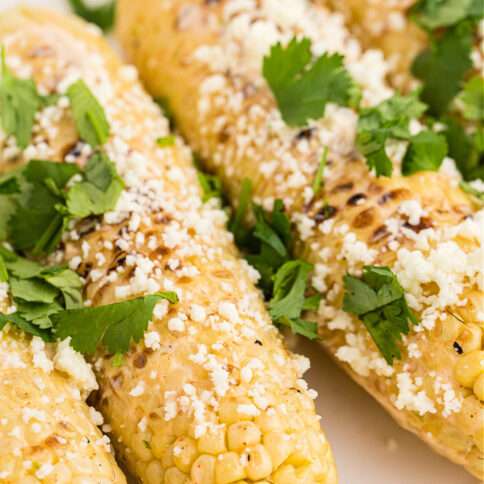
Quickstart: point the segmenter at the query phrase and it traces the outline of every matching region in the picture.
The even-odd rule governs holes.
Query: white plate
[[[307,375],[310,385],[318,391],[317,407],[322,419],[322,424],[331,443],[335,454],[340,476],[340,484],[473,484],[477,482],[462,469],[450,463],[433,452],[413,435],[398,427],[376,402],[346,376],[320,349],[317,345],[307,342],[297,347],[297,351],[306,354],[312,360],[312,368]],[[64,11],[68,10],[65,0],[0,0],[0,10],[23,4],[54,8]]]

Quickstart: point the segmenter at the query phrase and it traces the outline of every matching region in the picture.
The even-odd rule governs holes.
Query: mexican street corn
[[[49,258],[58,264],[64,260],[85,279],[85,308],[52,315],[57,336],[70,327],[73,345],[90,345],[92,334],[125,306],[110,304],[144,294],[176,293],[170,304],[166,299],[157,302],[146,332],[139,334],[139,314],[134,311],[117,320],[115,329],[100,336],[109,348],[122,347],[133,339],[127,352],[99,347],[93,361],[99,383],[97,406],[102,413],[119,457],[141,482],[170,484],[289,483],[336,483],[337,477],[331,452],[314,411],[315,392],[308,389],[302,375],[308,366],[307,359],[287,353],[253,282],[255,272],[240,260],[225,225],[225,213],[213,202],[203,203],[190,151],[179,138],[169,134],[168,122],[140,87],[134,67],[121,65],[98,33],[80,22],[47,11],[20,9],[0,17],[0,40],[5,48],[7,65],[19,76],[32,77],[42,95],[58,95],[50,106],[40,110],[35,117],[32,139],[24,150],[19,149],[13,136],[2,142],[3,166],[13,167],[33,159],[65,161],[64,170],[75,163],[100,186],[105,180],[98,177],[102,159],[111,159],[109,180],[119,188],[119,177],[124,181],[116,206],[102,215],[68,222],[59,248]],[[70,202],[89,185],[89,181],[79,182],[80,173],[65,185],[66,192],[55,207],[58,213],[96,213],[85,198],[75,198],[82,208]],[[30,161],[29,177],[40,164]],[[115,308],[97,321],[104,307]],[[52,178],[43,180],[42,185],[52,187]],[[86,196],[100,194],[91,187]],[[77,102],[79,91],[84,102]]]
[[[218,1],[186,0],[133,2],[120,0],[118,14],[118,34],[130,59],[134,61],[151,94],[167,100],[178,127],[205,161],[207,168],[221,176],[235,205],[246,177],[252,181],[255,201],[270,211],[275,199],[282,199],[293,223],[297,241],[296,252],[314,265],[313,288],[325,294],[317,315],[322,345],[406,428],[414,432],[443,455],[460,464],[479,477],[483,478],[484,360],[482,334],[484,319],[483,239],[484,215],[459,187],[459,177],[450,159],[444,160],[440,171],[418,171],[413,162],[441,164],[446,148],[441,136],[410,120],[424,109],[415,96],[395,97],[385,82],[386,66],[382,58],[363,50],[343,26],[340,18],[303,0],[279,1]],[[428,138],[435,142],[425,157],[415,154],[415,144],[402,162],[402,142],[387,145],[393,156],[387,161],[386,151],[368,153],[376,169],[393,177],[375,177],[356,151],[355,140],[368,122],[367,139],[388,135],[391,124],[380,127],[378,123],[391,122],[395,115],[406,139]],[[347,92],[346,104],[351,104],[347,71],[360,86],[363,106],[359,122],[356,110],[340,105],[346,100],[337,89]],[[375,292],[381,286],[395,295],[389,299]],[[345,67],[339,65],[335,51],[345,55]],[[326,114],[319,121],[321,106],[327,98]],[[308,88],[322,70],[321,84]],[[409,176],[400,176],[401,170],[417,171]],[[383,307],[381,315],[365,309]],[[396,301],[400,302],[391,308],[381,301]],[[335,74],[329,81],[324,76],[330,71]],[[309,67],[311,55],[319,58]],[[305,123],[298,122],[307,111]],[[405,132],[409,123],[414,133]],[[323,165],[324,180],[319,176]]]

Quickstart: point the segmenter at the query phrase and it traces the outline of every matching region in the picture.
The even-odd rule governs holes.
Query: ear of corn
[[[336,483],[336,474],[331,451],[315,414],[313,396],[301,377],[307,366],[306,359],[287,353],[252,281],[254,275],[238,257],[225,226],[225,214],[213,203],[203,204],[190,152],[177,137],[173,145],[161,147],[155,141],[168,135],[168,123],[140,88],[134,68],[120,65],[100,37],[76,21],[42,11],[22,10],[10,14],[7,33],[1,33],[7,52],[7,61],[18,58],[17,65],[31,71],[39,87],[52,91],[63,90],[79,76],[88,84],[106,111],[112,134],[105,148],[127,185],[117,208],[93,226],[73,226],[56,258],[65,260],[85,278],[88,304],[101,305],[149,292],[176,291],[179,301],[178,305],[158,304],[143,340],[131,346],[120,367],[114,357],[100,350],[94,359],[100,386],[97,405],[111,429],[110,436],[126,466],[141,482],[170,484],[289,483]],[[42,148],[37,140],[45,140],[46,151],[42,158],[83,162],[89,148],[76,150],[77,134],[63,100],[48,113],[42,111],[31,148],[17,156],[11,165],[26,160]]]
[[[85,402],[79,385],[56,365],[55,347],[47,346],[38,338],[31,339],[6,326],[0,333],[0,482],[7,484],[32,484],[40,482],[51,484],[89,483],[110,484],[127,482],[115,462],[109,443],[96,426],[96,414]],[[0,311],[7,310],[7,302],[0,299]]]
[[[244,177],[253,181],[255,200],[269,209],[276,198],[282,198],[295,226],[299,254],[314,264],[313,286],[326,294],[317,316],[324,346],[404,427],[416,433],[430,445],[477,476],[483,478],[482,429],[482,331],[484,322],[483,237],[484,217],[458,187],[458,179],[446,161],[441,171],[418,173],[410,177],[375,178],[355,153],[356,113],[347,108],[327,106],[326,117],[301,130],[286,127],[261,74],[262,57],[276,41],[287,42],[295,35],[311,37],[316,52],[338,51],[346,55],[346,66],[363,88],[363,106],[373,105],[391,94],[384,80],[388,66],[374,52],[362,50],[341,23],[341,17],[303,1],[216,2],[181,0],[163,4],[153,0],[137,4],[124,0],[120,2],[118,32],[127,52],[139,68],[141,75],[152,94],[167,99],[181,131],[205,160],[207,168],[221,175],[235,205]],[[389,366],[382,357],[361,321],[342,311],[343,277],[346,272],[359,275],[363,265],[391,266],[404,288],[411,308],[419,315],[420,323],[402,340],[402,358]],[[325,144],[329,149],[323,197],[314,197],[311,188]],[[334,208],[328,218],[325,203]]]

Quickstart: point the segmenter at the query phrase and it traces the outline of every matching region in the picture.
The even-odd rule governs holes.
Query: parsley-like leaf
[[[408,334],[410,329],[408,322],[417,323],[417,318],[407,305],[404,292],[395,275],[390,268],[382,266],[365,266],[361,279],[347,274],[344,278],[344,285],[345,291],[343,303],[343,309],[347,312],[357,315],[366,327],[378,348],[384,357],[388,364],[392,364],[395,358],[401,358],[401,353],[398,344],[402,338],[401,334]]]
[[[157,138],[156,143],[159,147],[170,147],[175,145],[176,141],[176,136],[174,135],[168,135],[163,137]]]
[[[421,0],[412,7],[410,13],[416,22],[425,29],[432,30],[442,27],[449,27],[470,16],[472,17],[480,12],[480,16],[484,10],[484,4],[483,0]]]
[[[323,154],[320,161],[312,186],[313,193],[315,197],[319,192],[323,184],[324,171],[326,166],[327,159],[328,153],[328,148],[326,145],[324,148]]]
[[[71,344],[74,349],[85,354],[90,354],[94,353],[98,345],[102,343],[110,353],[124,353],[128,351],[131,340],[138,342],[142,337],[152,316],[154,307],[160,300],[165,299],[172,303],[177,303],[176,293],[159,293],[118,303],[96,307],[69,310],[58,313],[51,316],[56,337],[62,340],[71,336]]]
[[[405,96],[397,94],[374,107],[363,109],[360,114],[357,131],[357,147],[366,158],[370,169],[374,169],[377,175],[391,176],[393,168],[392,163],[385,150],[388,139],[401,139],[405,140],[410,138],[409,123],[412,118],[417,118],[425,111],[426,106],[418,100],[418,92]]]
[[[84,218],[90,215],[99,215],[114,209],[125,184],[118,175],[113,162],[104,153],[96,152],[88,160],[84,174],[85,180],[79,183],[74,184],[67,194],[67,209],[70,214],[76,217]]]
[[[244,220],[251,205],[252,184],[250,180],[246,178],[242,182],[238,205],[236,210],[228,225],[229,230],[233,233],[235,241],[238,245],[244,245],[247,241],[250,232],[244,225]]]
[[[9,195],[17,193],[20,193],[20,187],[16,176],[7,175],[7,176],[0,178],[0,195]]]
[[[0,313],[0,331],[8,323],[29,334],[40,337],[45,341],[54,341],[50,330],[44,329],[31,323],[16,313],[10,314],[8,315]]]
[[[0,282],[4,282],[8,281],[8,277],[9,278],[7,269],[5,261],[1,254],[0,255]]]
[[[429,130],[424,130],[411,138],[411,142],[403,160],[402,167],[402,171],[403,175],[410,175],[420,171],[438,171],[443,160],[447,154],[448,149],[446,140],[444,136]]]
[[[205,202],[213,198],[223,198],[223,190],[222,183],[219,177],[215,175],[211,175],[198,170],[197,175],[199,183],[202,189],[202,201]]]
[[[87,21],[95,24],[101,28],[104,31],[110,30],[114,23],[116,10],[116,0],[110,0],[104,5],[96,7],[89,7],[84,0],[69,0],[70,5],[76,14]]]
[[[13,76],[6,65],[5,54],[4,48],[1,49],[0,107],[0,124],[6,134],[14,136],[18,146],[23,149],[27,147],[30,142],[35,115],[41,104],[41,100],[33,80],[19,79]]]
[[[429,105],[430,113],[438,116],[443,114],[447,109],[451,101],[460,90],[462,81],[466,73],[472,66],[471,54],[473,33],[471,24],[466,21],[448,29],[439,39],[433,41],[429,48],[420,53],[416,58],[412,66],[412,73],[423,82],[423,89],[421,95],[422,100]]]
[[[473,76],[465,85],[463,90],[460,94],[457,99],[462,105],[462,113],[465,118],[469,120],[480,121],[484,121],[484,78],[480,76]]]
[[[478,205],[483,206],[484,204],[484,190],[480,190],[471,185],[470,183],[462,181],[461,183],[460,181],[460,188],[466,193],[471,196],[471,197]]]
[[[303,126],[311,119],[319,119],[324,115],[326,103],[330,102],[342,105],[349,105],[353,89],[353,82],[348,72],[343,65],[343,57],[338,54],[324,54],[312,62],[311,43],[309,38],[298,39],[294,37],[285,48],[279,43],[272,46],[269,54],[263,60],[263,75],[271,88],[276,100],[283,119],[290,126]]]
[[[109,139],[110,128],[104,110],[96,98],[83,80],[78,80],[69,87],[66,94],[69,98],[73,115],[80,137],[90,145],[96,147],[105,143]]]

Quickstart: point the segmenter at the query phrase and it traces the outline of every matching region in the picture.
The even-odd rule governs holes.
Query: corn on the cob
[[[221,175],[233,201],[237,201],[242,180],[249,177],[253,181],[255,199],[269,210],[275,198],[282,198],[296,226],[300,254],[315,265],[313,287],[327,294],[318,316],[323,346],[406,428],[410,429],[440,452],[482,478],[483,472],[482,328],[484,320],[483,239],[484,218],[460,190],[447,162],[441,172],[422,172],[409,177],[375,178],[354,151],[356,113],[349,109],[328,105],[325,117],[302,130],[285,126],[261,75],[262,58],[271,44],[299,35],[310,36],[317,52],[336,50],[346,55],[347,67],[363,86],[363,103],[373,103],[389,94],[384,81],[385,69],[371,56],[372,64],[362,69],[366,56],[341,25],[339,16],[335,17],[305,1],[246,1],[204,2],[200,0],[146,1],[143,5],[123,0],[119,3],[118,34],[152,94],[166,98],[182,132],[206,161],[206,166]],[[419,313],[422,322],[404,339],[403,357],[389,366],[379,354],[363,323],[341,310],[343,274],[348,271],[358,273],[364,265],[390,265],[404,287],[411,307]],[[325,144],[331,150],[325,176],[324,200],[313,199],[312,184]],[[323,201],[333,207],[328,217]]]
[[[0,482],[7,484],[32,484],[42,482],[48,484],[97,484],[126,483],[125,478],[114,460],[109,443],[96,426],[99,415],[86,404],[81,393],[87,388],[94,389],[95,380],[91,370],[87,367],[88,379],[82,386],[63,371],[58,359],[56,365],[55,349],[51,344],[48,348],[40,338],[29,338],[6,326],[0,333]],[[7,301],[2,298],[5,283],[0,283],[0,312],[7,310]]]
[[[2,35],[7,51],[20,66],[31,69],[38,86],[51,92],[60,91],[80,75],[103,104],[111,126],[111,137],[104,147],[127,184],[115,211],[105,214],[103,221],[92,227],[75,227],[65,240],[63,250],[57,254],[86,278],[86,297],[91,305],[102,305],[134,295],[165,290],[177,291],[179,303],[172,307],[159,303],[142,343],[132,345],[120,368],[110,355],[99,351],[95,364],[100,386],[98,407],[111,427],[111,437],[128,469],[142,482],[171,484],[288,483],[336,483],[336,473],[330,449],[314,411],[313,394],[301,378],[307,360],[288,353],[265,310],[262,299],[251,281],[253,274],[238,258],[229,233],[224,229],[225,213],[212,204],[203,204],[190,152],[179,139],[162,148],[155,141],[168,135],[168,124],[137,82],[134,68],[121,65],[99,36],[76,21],[43,11],[21,10],[9,16],[10,35]],[[62,97],[55,109],[40,114],[32,146],[19,155],[25,160],[45,148],[44,158],[81,162],[89,148],[79,149],[78,138],[70,114],[64,108],[66,99]]]
[[[390,79],[394,86],[400,88],[409,88],[412,84],[412,78],[410,72],[410,67],[415,57],[425,46],[427,42],[425,33],[414,24],[407,16],[407,11],[416,2],[412,0],[407,0],[395,2],[384,0],[315,0],[316,4],[323,5],[330,9],[342,14],[348,27],[366,49],[379,49],[383,51],[390,64]]]

